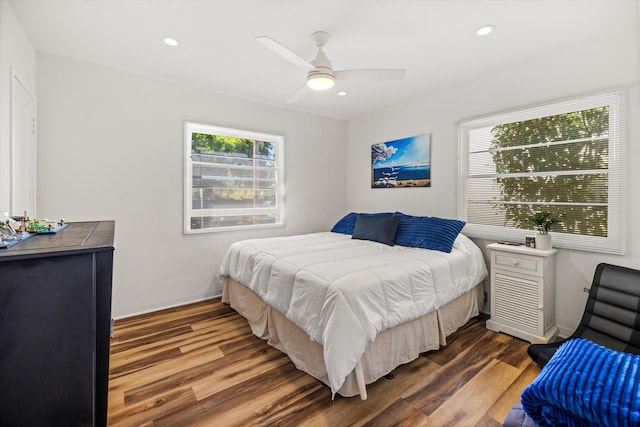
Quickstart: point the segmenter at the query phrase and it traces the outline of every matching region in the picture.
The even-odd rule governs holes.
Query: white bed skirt
[[[365,384],[370,384],[390,372],[398,366],[415,360],[423,352],[439,349],[441,345],[446,345],[446,338],[478,314],[484,298],[483,286],[481,282],[476,287],[437,310],[422,317],[383,331],[367,348],[358,365],[347,378],[338,392],[341,396],[348,397],[359,395],[366,400]],[[248,321],[254,335],[262,339],[268,340],[269,344],[288,355],[296,367],[328,385],[328,378],[321,344],[311,341],[307,334],[278,311],[270,307],[249,289],[232,279],[228,279],[223,289],[222,302],[227,303]]]

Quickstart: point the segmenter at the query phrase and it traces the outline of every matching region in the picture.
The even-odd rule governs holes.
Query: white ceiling
[[[298,1],[139,0],[10,0],[9,3],[37,50],[151,76],[222,93],[330,117],[348,120],[369,112],[465,83],[499,71],[515,67],[608,37],[636,36],[639,25],[638,0],[456,0]],[[327,93],[309,93],[294,105],[285,103],[304,82],[306,73],[254,41],[256,36],[270,36],[307,59],[313,59],[316,49],[309,35],[320,29],[332,35],[325,50],[335,69],[368,68],[406,68],[406,80],[394,82],[340,82]],[[481,38],[475,34],[477,29],[486,24],[496,25],[496,31]],[[168,47],[161,41],[167,35],[179,40],[179,47]],[[348,91],[348,96],[336,96],[339,90]]]

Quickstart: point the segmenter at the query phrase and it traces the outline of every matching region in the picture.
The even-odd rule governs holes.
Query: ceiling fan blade
[[[315,68],[312,64],[297,54],[278,42],[269,37],[265,36],[255,37],[257,41],[270,50],[299,67],[310,70]]]
[[[335,71],[334,74],[337,80],[347,80],[370,81],[380,81],[399,80],[403,80],[407,71],[403,69],[354,69],[352,70],[345,70]]]
[[[295,103],[301,99],[307,94],[308,90],[306,84],[304,84],[287,100],[287,104],[293,104]]]

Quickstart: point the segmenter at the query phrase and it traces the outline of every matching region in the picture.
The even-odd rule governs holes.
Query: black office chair
[[[611,349],[634,354],[640,354],[640,270],[633,269],[609,264],[601,263],[596,268],[583,316],[577,329],[571,336],[563,340],[546,344],[533,344],[528,347],[527,351],[529,355],[541,368],[549,361],[561,344],[572,338],[583,338]]]

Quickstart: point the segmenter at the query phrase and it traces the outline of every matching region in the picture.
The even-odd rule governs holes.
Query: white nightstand
[[[554,261],[556,249],[546,250],[534,249],[523,246],[514,246],[495,243],[487,246],[491,251],[491,319],[486,321],[486,327],[491,330],[506,333],[533,343],[547,343],[557,335],[558,329],[555,325],[555,268]]]

